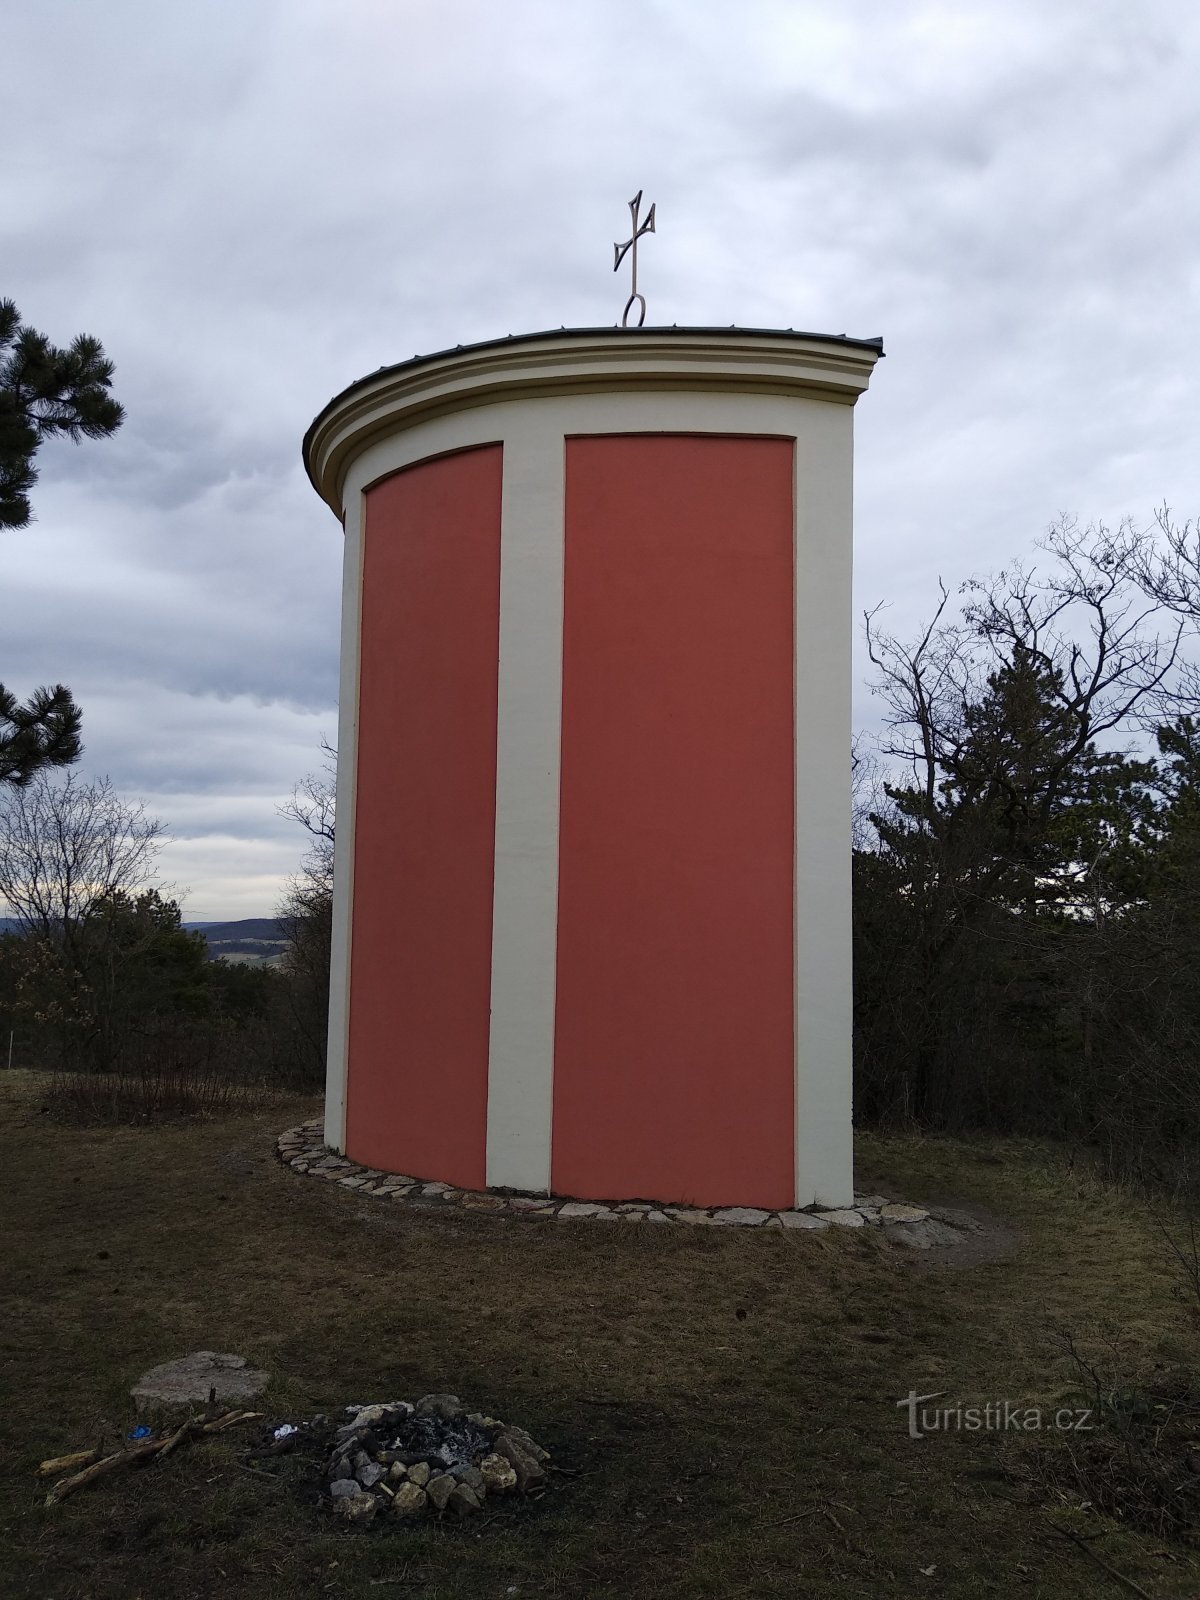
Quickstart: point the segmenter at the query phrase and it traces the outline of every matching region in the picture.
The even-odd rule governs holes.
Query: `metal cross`
[[[615,257],[614,272],[618,269],[627,252],[631,251],[632,279],[632,291],[625,305],[621,323],[622,328],[628,326],[628,317],[635,302],[639,302],[640,310],[637,326],[641,327],[644,323],[646,312],[646,301],[637,288],[637,241],[642,234],[655,231],[655,205],[651,204],[646,220],[639,227],[638,216],[643,191],[639,191],[629,203],[632,219],[632,237],[623,244],[614,244]]]

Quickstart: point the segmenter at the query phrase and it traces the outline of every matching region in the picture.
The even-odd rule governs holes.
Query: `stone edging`
[[[821,1231],[831,1226],[852,1227],[877,1226],[902,1243],[917,1245],[957,1242],[958,1232],[935,1220],[926,1209],[874,1195],[856,1195],[853,1207],[836,1209],[815,1207],[810,1210],[772,1211],[748,1207],[703,1208],[659,1205],[642,1202],[607,1203],[585,1202],[533,1194],[464,1191],[442,1182],[428,1182],[365,1168],[328,1148],[323,1141],[323,1122],[316,1120],[285,1131],[277,1141],[277,1155],[294,1171],[336,1183],[360,1194],[414,1203],[429,1209],[457,1209],[564,1219],[587,1219],[656,1224],[675,1223],[715,1226],[762,1226]],[[930,1237],[930,1231],[943,1229],[948,1236]]]

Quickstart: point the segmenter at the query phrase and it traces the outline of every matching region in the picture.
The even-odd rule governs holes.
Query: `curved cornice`
[[[302,458],[313,486],[340,519],[345,478],[354,459],[377,439],[439,415],[507,399],[620,391],[670,390],[766,393],[813,397],[853,406],[883,352],[881,340],[775,330],[670,327],[635,329],[582,329],[518,336],[460,347],[381,369],[349,386],[325,406],[306,432]]]

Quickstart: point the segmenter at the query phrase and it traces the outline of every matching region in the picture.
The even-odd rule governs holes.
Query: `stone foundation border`
[[[325,1146],[322,1121],[314,1120],[283,1132],[277,1140],[277,1155],[292,1171],[334,1183],[362,1195],[415,1204],[427,1210],[455,1209],[568,1220],[582,1219],[631,1223],[763,1227],[818,1231],[834,1227],[855,1228],[876,1227],[899,1242],[921,1248],[961,1241],[962,1229],[937,1219],[924,1207],[891,1200],[881,1195],[856,1195],[853,1207],[774,1211],[748,1207],[706,1208],[662,1205],[646,1202],[585,1202],[543,1195],[488,1191],[466,1191],[440,1181],[427,1181],[365,1168]]]

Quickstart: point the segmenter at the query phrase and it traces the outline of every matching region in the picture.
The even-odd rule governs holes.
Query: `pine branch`
[[[69,689],[61,685],[39,688],[24,706],[0,683],[0,782],[24,788],[39,771],[46,767],[67,765],[77,760],[81,752],[81,712],[74,702]]]

